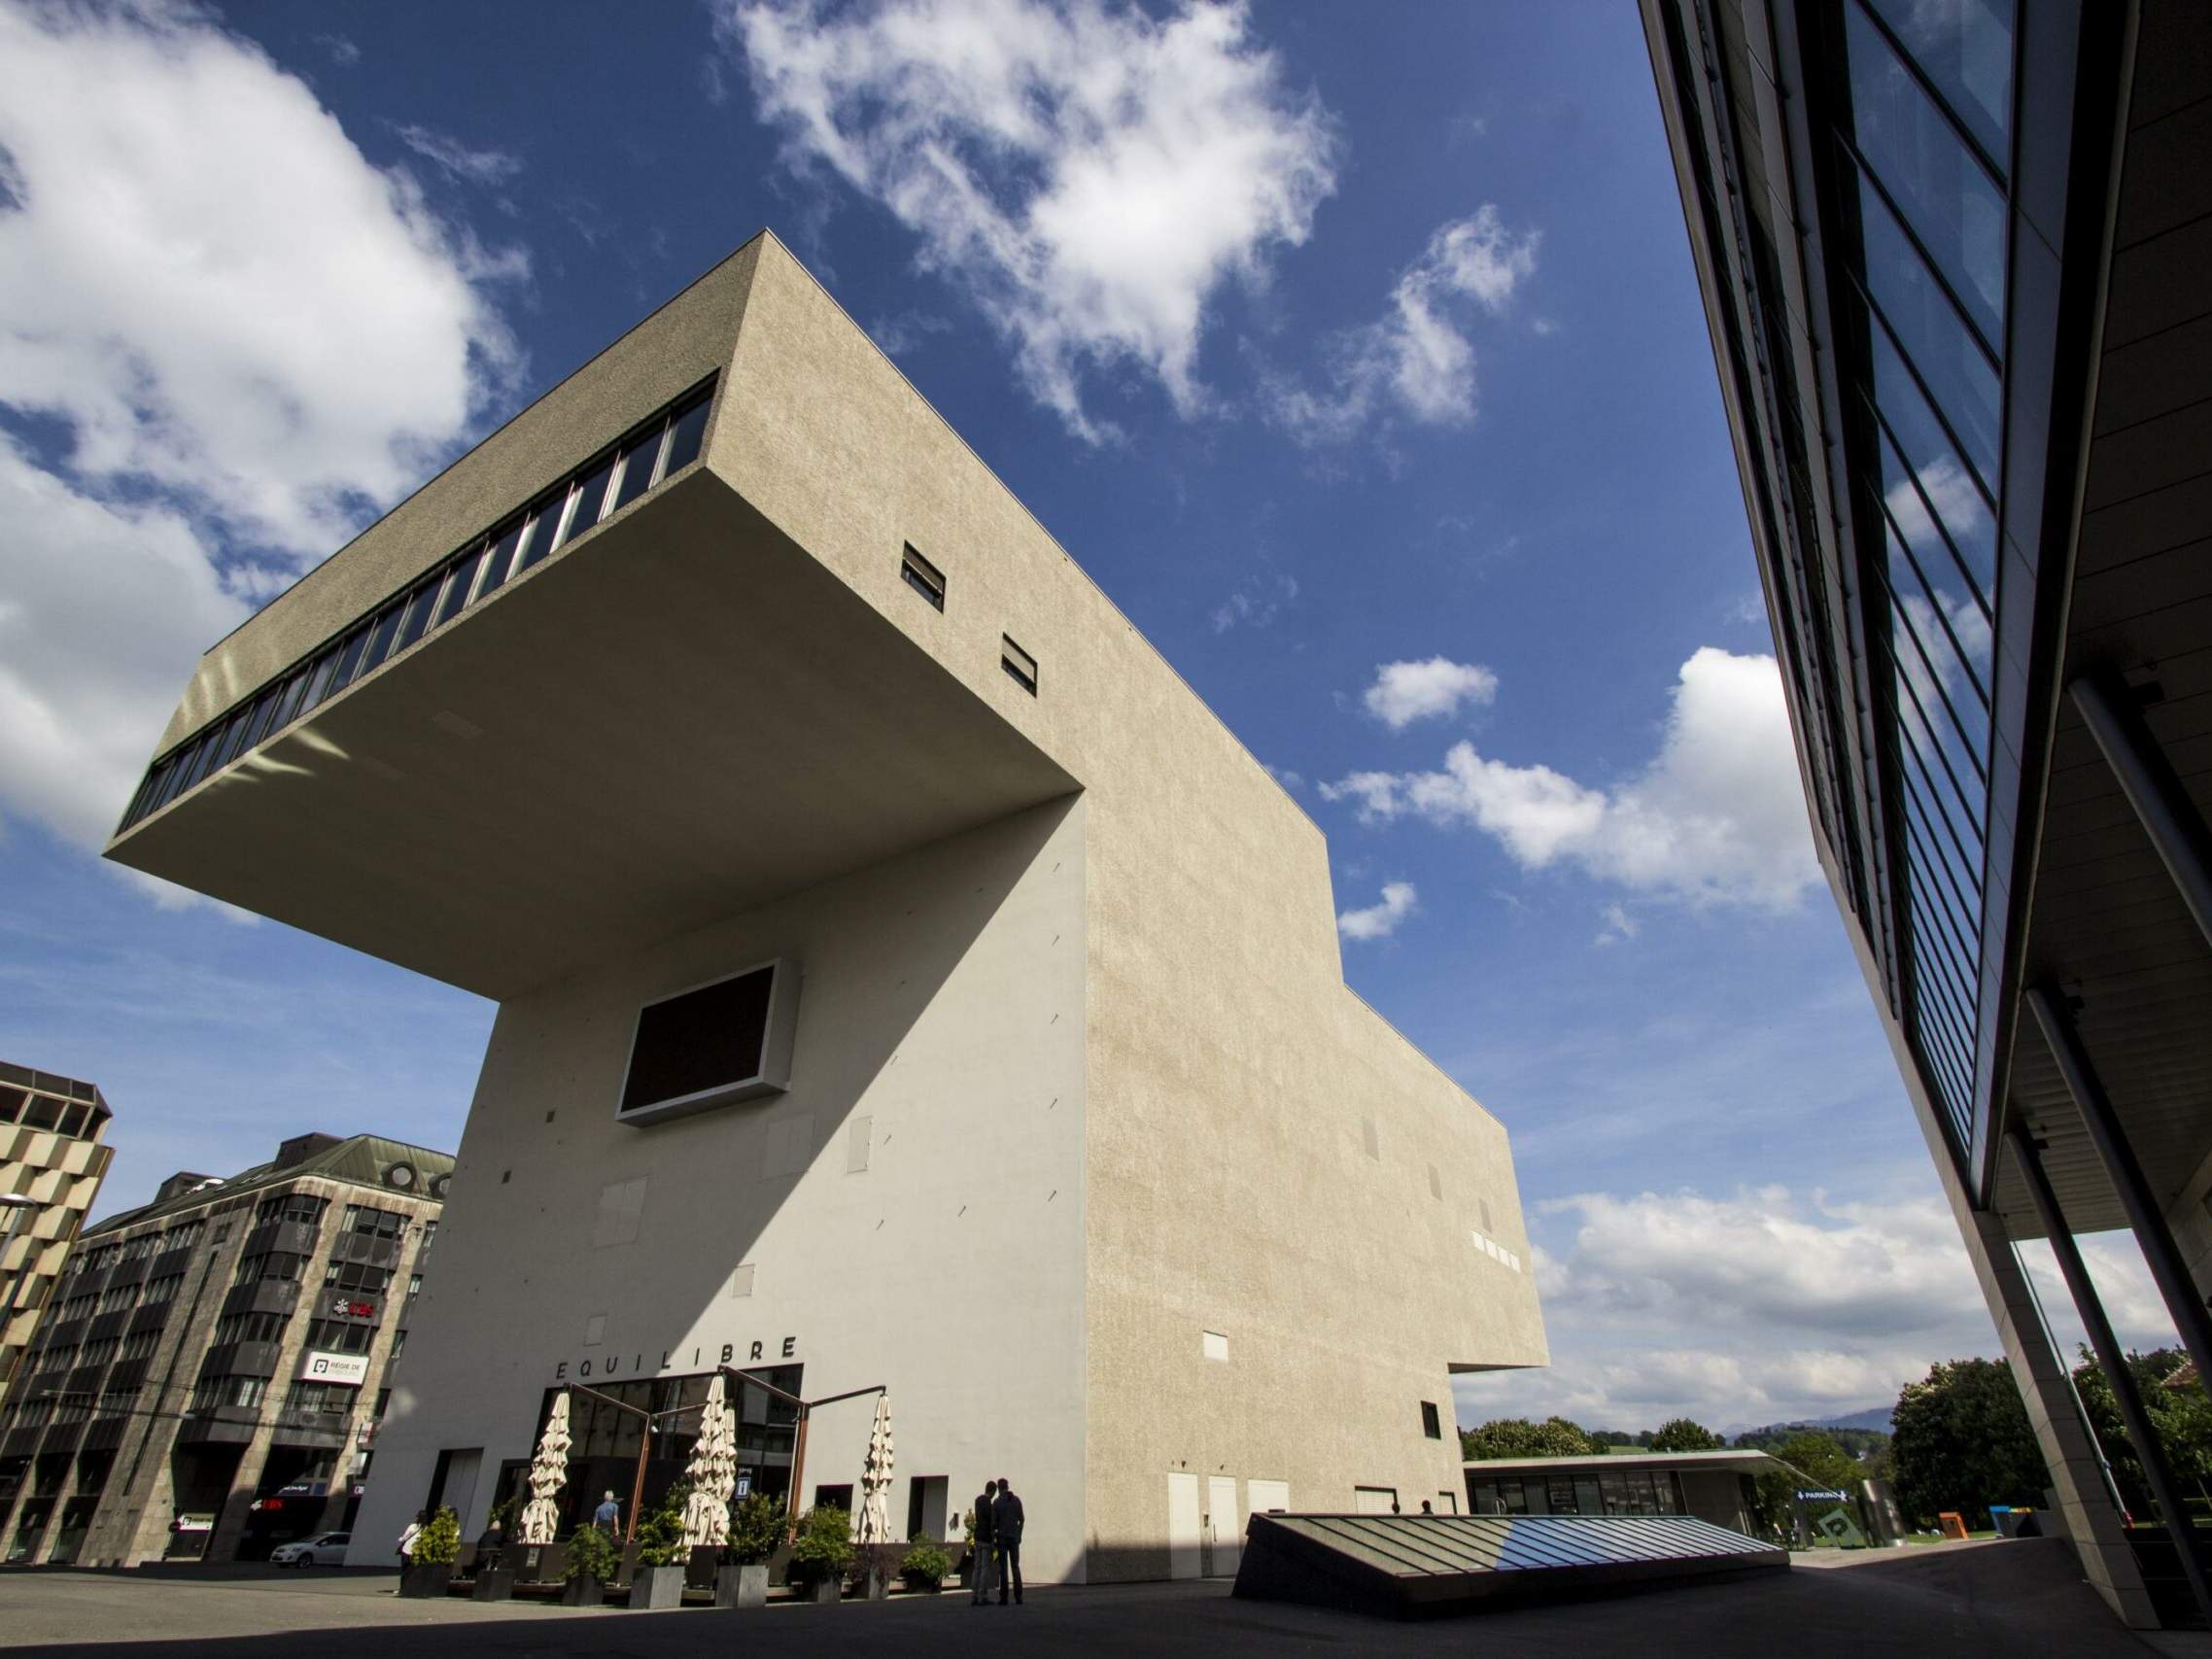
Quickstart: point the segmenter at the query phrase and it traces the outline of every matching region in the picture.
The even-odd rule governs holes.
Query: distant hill
[[[1733,1439],[1740,1435],[1779,1437],[1794,1431],[1806,1429],[1869,1431],[1885,1434],[1893,1433],[1892,1421],[1893,1407],[1880,1406],[1819,1420],[1801,1420],[1727,1431],[1728,1437]]]

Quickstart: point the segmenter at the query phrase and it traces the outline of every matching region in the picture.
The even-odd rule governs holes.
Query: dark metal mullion
[[[2001,382],[2003,374],[2002,357],[1988,344],[1950,280],[1931,254],[1913,224],[1873,166],[1856,148],[1854,140],[1839,132],[1837,137],[1862,175],[1879,195],[1918,259],[1958,316],[1973,343],[1982,351]]]
[[[1925,787],[1931,816],[1942,824],[1952,843],[1958,850],[1962,866],[1977,872],[1977,885],[1986,880],[1986,851],[1980,860],[1969,853],[1950,813],[1937,779],[1938,774],[1930,769],[1930,763],[1919,751],[1918,743],[1904,727],[1901,709],[1898,726],[1898,739],[1903,748],[1912,755]],[[1943,765],[1940,751],[1936,763],[1942,766],[1940,777],[1956,784],[1949,766]],[[1893,677],[1903,678],[1901,672],[1893,671]]]
[[[1906,449],[1883,412],[1871,389],[1863,389],[1862,397],[1878,424],[1877,446],[1886,445],[1902,463],[1915,493],[1968,593],[1987,618],[1994,622],[1993,601],[1982,593],[1980,580],[1971,572],[1942,514],[1935,508]],[[1922,583],[1934,592],[1910,539],[1899,533],[1899,539]],[[1980,496],[1984,494],[1969,463],[1960,463]],[[1882,503],[1884,520],[1894,525],[1885,497]],[[1992,513],[1991,522],[1993,532],[1996,522]],[[1989,508],[1985,495],[1985,511]]]
[[[1884,39],[1899,60],[1926,94],[1965,146],[1969,154],[1985,170],[1990,181],[2010,203],[2009,176],[1999,168],[1953,109],[1949,99],[1927,75],[1915,54],[1909,51],[1881,15],[1861,0],[1856,8]],[[2017,62],[2012,86],[2019,86]],[[2008,111],[2008,129],[2012,126]]]
[[[1941,1011],[1960,1038],[1960,1048],[1953,1057],[1959,1061],[1963,1076],[1972,1077],[1965,1064],[1971,1057],[1971,1046],[1965,1041],[1975,1030],[1975,1022],[1966,1011],[1970,1004],[1957,962],[1944,953],[1946,936],[1940,922],[1927,914],[1934,906],[1924,895],[1914,895],[1919,902],[1908,905],[1920,935],[1932,942],[1924,954],[1925,959],[1936,961],[1950,972],[1930,977],[1928,983],[1944,993],[1936,999]]]
[[[1967,732],[1944,684],[1944,676],[1930,659],[1906,607],[1890,582],[1885,569],[1882,573],[1882,589],[1892,606],[1891,654],[1895,658],[1893,639],[1900,622],[1910,639],[1913,655],[1921,662],[1946,712],[1947,717],[1967,752],[1986,798],[1988,782],[1986,753],[1978,752],[1975,741]],[[1962,655],[1961,668],[1968,667]]]
[[[1996,519],[1994,486],[1984,480],[1953,425],[1941,400],[1933,394],[1912,353],[1907,351],[1873,295],[1861,269],[1847,272],[1876,325],[1882,328],[1954,453],[1959,457],[1966,474],[1991,511],[1992,521]],[[1999,389],[2002,397],[2003,375],[1999,368]],[[1864,259],[1863,239],[1859,255],[1862,264]],[[1999,464],[2003,461],[2000,441]]]
[[[1940,916],[1936,901],[1926,894],[1924,878],[1918,889],[1913,889],[1909,875],[1908,908],[1918,916],[1918,927],[1934,944],[1944,946],[1954,953],[1944,958],[1944,964],[1950,971],[1946,984],[1957,1003],[1950,1011],[1964,1031],[1972,1031],[1976,1023],[1971,1015],[1975,1002],[1962,962],[1970,959],[1956,954],[1957,941],[1948,930]]]
[[[1964,1136],[1969,1131],[1972,1107],[1972,1090],[1960,1087],[1956,1062],[1951,1051],[1938,1045],[1937,1038],[1943,1028],[1930,1018],[1928,1007],[1920,1000],[1919,982],[1915,980],[1915,1001],[1912,1008],[1914,1045],[1920,1063],[1945,1095],[1944,1110],[1953,1126],[1954,1137]]]
[[[1946,885],[1957,907],[1956,914],[1963,923],[1979,914],[1981,907],[1979,900],[1970,904],[1965,890],[1960,884],[1956,874],[1946,860],[1937,857],[1930,860],[1941,869]],[[1906,815],[1909,830],[1917,827],[1921,838],[1931,847],[1935,846],[1935,831],[1931,821],[1932,813],[1909,786],[1903,791],[1910,810]]]
[[[1978,814],[1974,810],[1972,801],[1961,785],[1938,737],[1935,723],[1928,718],[1925,708],[1896,655],[1893,643],[1884,639],[1884,653],[1890,661],[1893,682],[1901,683],[1936,751],[1935,758],[1976,829],[1977,837],[1986,841],[1987,805],[1987,790],[1983,791],[1983,809]]]
[[[1884,502],[1881,510],[1883,523],[1895,537],[1895,544],[1904,555],[1919,592],[1925,596],[1956,656],[1964,669],[1993,730],[1993,711],[1987,690],[1982,685],[1982,674],[1971,656],[1964,650],[1946,611],[1940,595],[1928,582],[1920,564],[1912,553],[1909,543],[1899,531]],[[1992,628],[1992,666],[1994,637]]]
[[[1945,906],[1941,889],[1933,888],[1932,877],[1925,884],[1930,885],[1932,906],[1946,924],[1948,937],[1958,951],[1960,964],[1978,963],[1979,951],[1971,943],[1973,936],[1963,924],[1960,915]],[[1908,845],[1914,848],[1918,865],[1924,870],[1931,864],[1939,862],[1920,842],[1918,836],[1909,833]]]

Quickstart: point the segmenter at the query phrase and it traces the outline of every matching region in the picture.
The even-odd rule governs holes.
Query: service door
[[[1287,1512],[1290,1507],[1290,1490],[1288,1481],[1252,1479],[1247,1482],[1247,1514],[1273,1511]]]
[[[1197,1475],[1188,1472],[1172,1471],[1167,1474],[1167,1534],[1170,1579],[1198,1578],[1201,1574],[1201,1544],[1202,1531]]]
[[[1237,1572],[1244,1530],[1237,1499],[1237,1481],[1233,1476],[1210,1475],[1207,1479],[1207,1506],[1206,1523],[1211,1545],[1210,1575],[1216,1577],[1233,1577]]]

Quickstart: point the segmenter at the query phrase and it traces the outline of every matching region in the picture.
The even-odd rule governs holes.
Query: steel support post
[[[2069,683],[2067,692],[2208,943],[2212,943],[2212,839],[2124,685],[2104,675],[2086,675]]]
[[[2199,1375],[2212,1380],[2212,1322],[2140,1164],[2058,995],[2038,985],[2023,994],[2131,1226],[2147,1264]]]
[[[2161,1443],[2045,1171],[2037,1146],[2023,1126],[2016,1123],[2007,1134],[2065,1283],[2104,1374],[2199,1609],[2212,1627],[2212,1591],[2196,1549],[2194,1522],[2181,1497]]]

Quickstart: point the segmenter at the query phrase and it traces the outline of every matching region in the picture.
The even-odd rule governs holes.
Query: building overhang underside
[[[117,837],[107,854],[122,864],[497,1000],[682,932],[1077,790],[1079,782],[851,588],[764,518],[718,475],[701,466],[324,705],[310,718]]]

